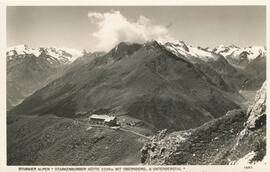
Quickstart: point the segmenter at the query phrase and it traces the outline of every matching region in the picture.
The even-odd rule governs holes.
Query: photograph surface
[[[30,165],[76,166],[133,165],[223,165],[264,164],[266,149],[266,6],[6,6],[6,27],[7,47],[6,51],[7,157],[7,166]]]

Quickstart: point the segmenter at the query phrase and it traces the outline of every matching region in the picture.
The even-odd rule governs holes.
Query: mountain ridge
[[[59,62],[63,64],[69,64],[76,60],[79,57],[83,55],[81,51],[75,49],[67,48],[62,48],[50,47],[46,48],[44,47],[34,48],[30,48],[28,45],[24,44],[22,45],[18,45],[6,48],[6,54],[9,61],[16,57],[19,58],[27,57],[27,55],[33,55],[37,57],[39,57],[41,54],[46,55],[52,57],[47,59],[52,63],[57,60]]]
[[[190,126],[195,126],[213,118],[225,114],[227,110],[239,107],[236,103],[231,100],[229,92],[221,91],[218,85],[214,84],[208,76],[190,62],[180,58],[168,51],[156,41],[150,41],[141,46],[136,44],[120,44],[116,47],[124,47],[119,56],[114,57],[115,48],[103,56],[95,58],[79,68],[69,70],[69,72],[27,98],[23,103],[13,109],[10,113],[21,114],[42,114],[51,113],[62,116],[71,117],[78,111],[97,111],[101,109],[106,109],[126,114],[144,121],[151,123],[158,128],[170,126],[172,129],[177,128],[187,128],[186,121],[190,122]],[[192,117],[198,121],[191,120]]]

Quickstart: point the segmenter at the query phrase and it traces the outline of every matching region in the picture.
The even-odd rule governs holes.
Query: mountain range
[[[252,90],[256,90],[260,88],[261,84],[265,79],[266,77],[265,73],[266,69],[266,48],[261,46],[252,46],[244,48],[241,48],[234,45],[227,46],[221,45],[213,49],[207,48],[195,47],[188,45],[182,41],[177,41],[164,44],[167,49],[176,55],[184,57],[187,60],[194,64],[204,64],[210,66],[214,70],[219,73],[228,84],[238,89]],[[260,85],[256,85],[257,82]]]
[[[177,129],[186,129],[198,126],[214,118],[225,115],[227,111],[240,107],[243,98],[238,92],[239,87],[248,78],[242,70],[234,67],[228,62],[224,56],[199,48],[188,46],[182,42],[178,42],[161,44],[156,41],[150,41],[143,44],[129,43],[124,42],[120,43],[106,54],[100,56],[96,56],[79,66],[75,65],[71,67],[62,75],[28,97],[20,104],[10,111],[14,114],[23,114],[27,115],[36,114],[40,115],[49,114],[66,117],[74,117],[74,114],[81,111],[94,112],[117,112],[117,114],[131,116],[137,118],[158,129],[166,128]],[[43,59],[42,53],[37,59]],[[57,67],[65,64],[61,63],[57,63]],[[258,56],[259,60],[266,56]],[[11,78],[12,82],[19,80]],[[61,58],[57,62],[65,61]],[[249,63],[255,62],[256,58]],[[35,67],[35,65],[26,65],[28,66]],[[29,73],[24,75],[31,76]]]

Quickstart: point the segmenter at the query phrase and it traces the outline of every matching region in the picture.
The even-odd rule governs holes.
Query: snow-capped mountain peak
[[[227,46],[223,45],[220,45],[214,49],[214,51],[215,53],[223,55],[226,58],[230,57],[231,58],[236,59],[240,57],[244,55],[247,57],[247,60],[251,61],[255,59],[261,55],[264,56],[266,55],[266,51],[265,47],[261,46],[253,46],[242,48],[238,47],[234,45]]]
[[[36,57],[41,57],[41,54],[48,56],[47,58],[50,63],[53,63],[53,61],[60,62],[58,63],[65,64],[69,64],[71,63],[79,57],[83,55],[81,51],[74,49],[62,47],[63,48],[58,48],[54,47],[46,48],[41,47],[37,48],[30,48],[26,45],[18,45],[16,46],[7,48],[6,52],[7,56],[8,59],[11,60],[15,58],[22,58],[29,57],[26,55],[33,55]]]
[[[171,42],[167,42],[164,44],[163,44],[165,48],[174,54],[178,56],[184,57],[184,58],[189,60],[193,59],[201,60],[206,62],[210,60],[217,60],[218,57],[217,56],[212,54],[211,49],[207,48],[208,49],[204,49],[200,47],[196,47],[189,45],[182,41],[175,41]]]
[[[167,42],[168,44],[172,44],[177,47],[184,49],[184,51],[189,51],[189,47],[188,49],[189,44],[188,46],[184,41],[175,40],[177,41],[170,42],[172,43]]]

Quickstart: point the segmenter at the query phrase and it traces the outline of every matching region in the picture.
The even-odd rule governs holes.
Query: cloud
[[[97,31],[91,34],[92,40],[96,41],[95,42],[95,46],[93,49],[97,51],[107,51],[109,50],[118,43],[123,41],[127,42],[131,42],[142,43],[146,41],[155,39],[162,42],[166,40],[167,41],[172,40],[172,37],[169,35],[168,28],[165,26],[154,24],[147,17],[141,16],[135,21],[130,21],[118,11],[110,11],[112,12],[101,13],[97,13],[93,12],[88,14],[90,21],[97,27]]]

